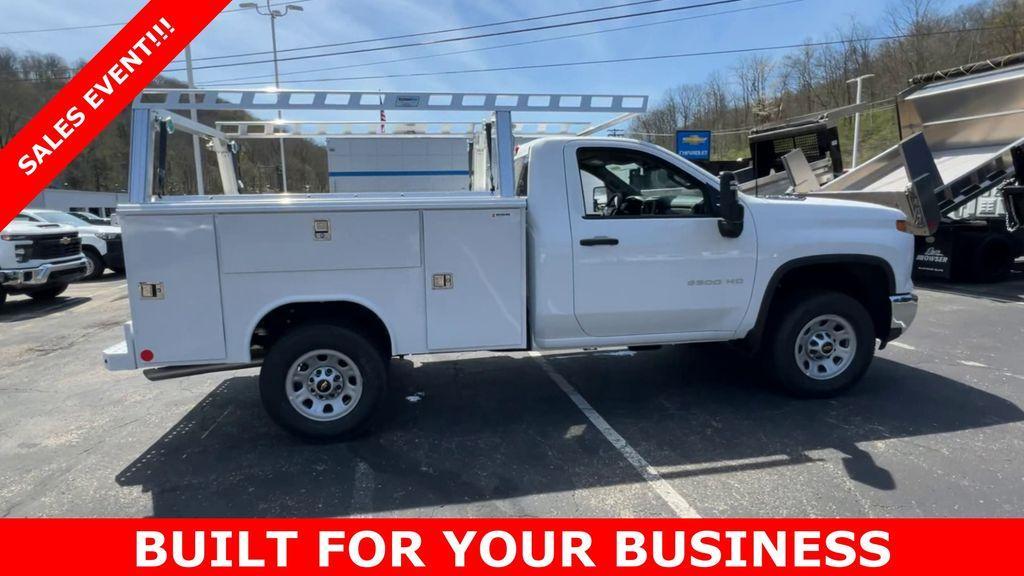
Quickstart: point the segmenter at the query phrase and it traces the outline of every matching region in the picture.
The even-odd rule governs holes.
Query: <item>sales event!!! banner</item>
[[[281,574],[507,574],[627,574],[646,575],[684,573],[781,574],[829,572],[885,574],[1020,574],[1020,541],[1024,520],[521,520],[504,519],[469,520],[6,520],[0,521],[0,571],[10,575],[59,574],[147,575],[240,573]]]
[[[4,148],[0,150],[0,227],[5,226],[66,168],[70,163],[155,77],[159,75],[216,16],[230,0],[151,0]],[[38,50],[45,52],[46,46],[38,46]]]

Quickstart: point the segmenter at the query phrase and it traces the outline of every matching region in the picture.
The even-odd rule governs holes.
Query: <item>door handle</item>
[[[604,246],[617,246],[621,243],[617,238],[599,237],[597,238],[584,239],[580,241],[580,245],[585,247]]]

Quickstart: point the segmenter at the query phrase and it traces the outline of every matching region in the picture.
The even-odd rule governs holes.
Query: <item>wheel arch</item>
[[[366,329],[368,334],[378,346],[385,357],[390,357],[396,348],[394,333],[380,312],[370,303],[360,298],[352,297],[326,299],[310,297],[275,302],[267,306],[256,315],[246,331],[248,340],[246,343],[252,360],[259,360],[272,345],[290,329],[317,321]]]
[[[80,235],[83,251],[87,249],[91,249],[97,252],[101,257],[107,253],[107,243],[97,237],[89,235]]]
[[[884,344],[888,342],[891,318],[891,304],[890,297],[896,293],[897,285],[895,274],[889,262],[878,256],[854,254],[840,255],[821,255],[798,258],[787,262],[777,268],[768,283],[762,298],[755,325],[746,338],[748,346],[755,350],[759,349],[777,304],[789,294],[807,287],[816,287],[842,292],[852,296],[866,306],[875,326],[876,335]],[[877,288],[879,278],[884,279],[883,289]],[[801,281],[810,282],[802,286]]]

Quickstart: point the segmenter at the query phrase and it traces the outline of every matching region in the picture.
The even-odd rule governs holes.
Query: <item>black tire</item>
[[[845,294],[834,292],[805,292],[791,297],[780,303],[780,308],[773,313],[774,319],[768,336],[772,341],[762,350],[763,358],[776,384],[786,393],[800,398],[833,398],[846,392],[858,384],[871,364],[875,352],[876,336],[871,316],[861,303]],[[856,346],[844,368],[834,376],[822,375],[821,379],[813,378],[806,373],[797,358],[798,339],[802,340],[811,334],[804,329],[813,321],[825,316],[836,316],[845,321],[856,337]],[[805,367],[812,372],[818,367],[807,361]],[[836,350],[832,347],[830,354]]]
[[[102,258],[96,250],[91,248],[83,249],[83,254],[88,261],[89,262],[88,273],[83,276],[82,280],[94,280],[102,276],[105,270],[106,265]]]
[[[2,309],[5,303],[7,297],[7,293],[5,289],[1,286],[0,287],[0,309]]]
[[[279,340],[270,350],[264,361],[260,376],[260,392],[263,405],[270,417],[279,425],[290,432],[304,438],[316,440],[342,440],[354,437],[363,430],[378,407],[387,389],[388,363],[370,339],[347,327],[325,324],[312,324],[299,327]],[[321,350],[332,350],[347,356],[355,366],[361,377],[361,395],[348,413],[334,420],[319,421],[306,416],[295,407],[289,399],[286,387],[289,371],[303,356]]]
[[[41,302],[49,302],[54,300],[66,291],[69,286],[66,284],[60,284],[44,289],[35,291],[28,294],[32,299]]]

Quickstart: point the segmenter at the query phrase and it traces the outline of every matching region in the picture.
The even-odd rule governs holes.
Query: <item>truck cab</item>
[[[261,398],[270,416],[288,430],[306,437],[335,438],[353,435],[367,423],[385,391],[391,357],[470,351],[531,351],[730,342],[764,362],[766,377],[794,396],[835,397],[856,385],[867,371],[877,347],[903,335],[914,319],[918,305],[910,278],[914,243],[904,212],[879,205],[841,199],[759,198],[740,193],[731,174],[715,177],[681,157],[648,143],[586,135],[543,137],[516,147],[508,110],[498,110],[484,140],[489,162],[472,180],[486,183],[484,189],[421,192],[388,191],[354,194],[296,194],[146,199],[152,187],[150,164],[132,168],[139,188],[118,213],[124,232],[132,322],[125,326],[125,342],[106,350],[105,361],[110,370],[142,369],[154,380],[259,365]],[[170,117],[179,131],[190,127],[189,120],[159,108],[192,101],[185,92],[163,91],[136,105],[133,149],[141,160],[152,151],[153,126]],[[384,94],[382,107],[431,109],[432,95]],[[508,108],[529,110],[537,95],[502,96]],[[313,102],[342,99],[358,108],[362,95],[311,95]],[[626,97],[607,97],[609,112],[622,111]],[[230,139],[229,135],[195,127],[208,137]],[[230,98],[206,96],[220,110]],[[592,107],[597,97],[584,96],[580,108]],[[566,96],[547,96],[553,108]],[[221,170],[233,177],[228,157]],[[451,107],[464,97],[447,95]]]
[[[70,283],[82,278],[86,269],[86,262],[81,250],[81,241],[75,229],[57,224],[33,224],[17,218],[0,232],[0,308],[9,294],[26,294],[34,299],[44,301],[55,299],[64,292]]]
[[[890,339],[889,299],[914,291],[910,276],[913,236],[897,229],[905,216],[897,210],[859,202],[806,199],[766,199],[738,194],[735,202],[742,207],[742,221],[735,234],[723,234],[720,181],[692,163],[655,145],[625,139],[543,139],[522,148],[517,159],[521,189],[528,195],[528,251],[531,264],[530,309],[534,343],[542,348],[609,346],[748,339],[757,347],[752,334],[765,319],[764,299],[776,291],[814,290],[818,286],[863,286],[862,298],[876,306],[876,337],[885,343]],[[555,182],[566,182],[560,190],[551,185]]]

